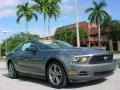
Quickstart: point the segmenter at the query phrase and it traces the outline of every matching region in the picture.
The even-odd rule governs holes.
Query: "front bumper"
[[[116,65],[116,61],[114,61],[110,63],[96,64],[89,64],[79,65],[75,65],[71,64],[70,66],[67,74],[70,82],[84,82],[97,79],[104,78],[113,74],[115,69],[116,69],[117,63]]]

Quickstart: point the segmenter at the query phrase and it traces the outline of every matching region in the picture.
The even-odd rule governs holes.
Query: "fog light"
[[[78,74],[81,76],[87,76],[88,75],[86,71],[82,71]]]
[[[72,71],[67,74],[71,75],[76,75],[77,73],[73,71]]]

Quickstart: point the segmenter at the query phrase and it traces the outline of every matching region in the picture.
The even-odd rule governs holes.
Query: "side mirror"
[[[29,47],[31,48],[27,48],[26,51],[30,51],[34,52],[38,51],[38,49],[34,47]]]

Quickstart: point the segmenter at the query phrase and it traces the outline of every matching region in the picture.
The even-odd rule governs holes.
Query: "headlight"
[[[89,56],[75,56],[73,62],[71,63],[76,64],[86,63],[88,60]]]

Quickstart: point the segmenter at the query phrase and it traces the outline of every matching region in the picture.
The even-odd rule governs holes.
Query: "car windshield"
[[[39,41],[39,44],[41,48],[48,49],[66,49],[73,48],[73,46],[63,41],[55,40],[54,41],[50,40],[47,40],[43,41]]]

